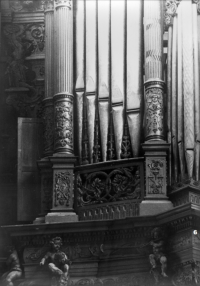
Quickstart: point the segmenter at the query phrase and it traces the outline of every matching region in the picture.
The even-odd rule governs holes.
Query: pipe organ
[[[140,153],[142,119],[143,97],[143,26],[142,22],[143,16],[143,1],[100,1],[77,1],[75,9],[76,51],[76,65],[75,87],[78,123],[78,148],[80,163],[83,164],[100,162],[104,162],[108,160],[134,157],[138,157]]]

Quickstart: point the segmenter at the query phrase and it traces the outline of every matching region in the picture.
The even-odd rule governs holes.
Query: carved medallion
[[[71,194],[70,194],[72,186],[71,181],[72,172],[68,172],[63,172],[57,173],[55,174],[54,193],[55,198],[54,203],[55,207],[60,206],[60,207],[69,206],[70,202]]]

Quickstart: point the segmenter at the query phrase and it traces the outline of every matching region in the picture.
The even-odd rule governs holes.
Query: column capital
[[[198,0],[197,3],[197,12],[199,16],[200,14],[200,0]]]
[[[44,13],[50,12],[54,12],[54,1],[52,0],[46,0],[45,2],[44,9]]]
[[[55,8],[57,9],[61,7],[67,7],[71,9],[72,5],[72,1],[70,0],[55,0]]]
[[[173,25],[173,18],[176,14],[177,9],[179,4],[180,4],[181,0],[166,0],[165,3],[165,15],[164,20],[165,28],[168,29],[169,27],[169,26]]]

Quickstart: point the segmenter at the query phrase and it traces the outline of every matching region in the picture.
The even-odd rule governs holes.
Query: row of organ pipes
[[[57,93],[65,91],[74,94],[75,104],[75,137],[80,165],[141,156],[141,143],[150,140],[166,140],[170,145],[168,173],[172,183],[176,183],[185,178],[186,172],[189,179],[199,180],[200,143],[199,92],[200,36],[200,15],[198,15],[198,3],[184,0],[174,1],[176,7],[171,12],[171,21],[167,28],[168,41],[167,54],[167,72],[164,74],[163,40],[164,30],[166,26],[164,22],[166,10],[172,1],[160,1],[138,0],[133,1],[121,0],[102,0],[80,1],[47,0],[45,14],[46,40],[45,75],[45,95],[47,100]],[[160,110],[164,128],[159,134],[154,131],[150,135],[149,118],[147,112],[149,107],[145,89],[145,84],[152,81],[158,81],[167,87],[161,102],[163,106]]]

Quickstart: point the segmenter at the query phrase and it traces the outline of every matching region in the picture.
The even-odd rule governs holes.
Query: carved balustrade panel
[[[77,167],[75,171],[75,194],[76,208],[80,216],[80,220],[107,219],[117,219],[139,215],[139,202],[141,202],[144,196],[144,184],[143,161],[142,157],[137,159],[134,159],[115,161],[93,164],[93,166]]]

